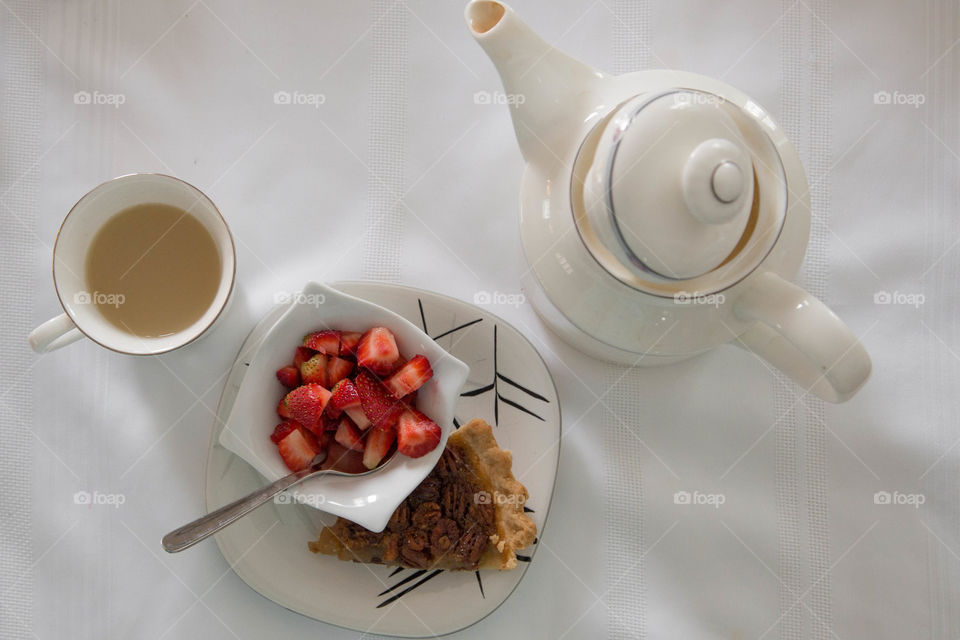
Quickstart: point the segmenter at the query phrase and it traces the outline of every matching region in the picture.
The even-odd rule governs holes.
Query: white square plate
[[[256,591],[284,607],[318,620],[365,632],[410,637],[448,634],[470,625],[494,611],[517,587],[534,555],[537,544],[520,552],[518,568],[511,571],[454,572],[438,570],[414,570],[343,562],[333,557],[311,554],[306,545],[332,517],[310,507],[280,500],[262,507],[214,537],[231,568]],[[337,283],[334,288],[390,309],[423,329],[447,351],[470,366],[470,377],[453,413],[454,427],[478,416],[492,425],[499,445],[513,453],[513,472],[528,489],[527,511],[541,532],[545,524],[556,476],[560,442],[560,407],[551,375],[536,350],[516,329],[483,309],[442,295],[396,285],[373,283]],[[214,509],[262,485],[265,480],[255,469],[219,444],[222,421],[230,413],[245,378],[253,373],[246,365],[262,338],[286,308],[280,306],[269,313],[248,338],[228,378],[218,409],[206,470],[206,507]]]

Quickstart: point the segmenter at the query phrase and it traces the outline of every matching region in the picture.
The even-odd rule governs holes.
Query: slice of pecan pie
[[[522,509],[528,495],[526,488],[511,474],[512,455],[498,447],[490,426],[480,419],[475,419],[456,430],[449,438],[444,451],[435,468],[397,509],[383,532],[374,533],[342,517],[321,531],[317,541],[308,543],[312,552],[338,556],[342,560],[417,568],[464,569],[513,569],[517,563],[515,552],[533,543],[537,527]]]

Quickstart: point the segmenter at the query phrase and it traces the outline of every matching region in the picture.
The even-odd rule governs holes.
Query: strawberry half
[[[397,429],[397,448],[400,453],[412,458],[417,458],[427,454],[438,446],[441,438],[441,428],[422,413],[416,410],[407,408],[403,411],[399,418]]]
[[[301,429],[294,429],[279,442],[277,446],[281,457],[288,468],[292,471],[298,471],[307,467],[320,450],[315,438],[308,432]]]
[[[355,384],[363,412],[376,429],[389,429],[395,425],[404,408],[403,404],[391,396],[379,381],[365,371],[361,371],[356,377]]]
[[[312,333],[304,337],[303,346],[328,355],[338,355],[340,347],[340,332],[333,330],[324,330]]]
[[[276,377],[286,388],[293,388],[300,385],[300,372],[297,367],[290,365],[281,368],[276,371]]]
[[[396,437],[396,433],[394,429],[382,430],[374,429],[367,435],[363,457],[363,464],[368,469],[372,469],[379,465],[381,461],[385,458]]]
[[[305,347],[300,346],[296,348],[293,362],[293,366],[297,367],[299,369],[301,364],[310,359],[314,355],[314,351]]]
[[[326,371],[326,386],[331,387],[340,381],[348,377],[353,371],[354,367],[354,363],[348,360],[334,356],[328,359]]]
[[[291,418],[312,431],[320,428],[324,409],[331,396],[330,392],[320,385],[307,383],[289,392],[283,401],[287,406]]]
[[[341,411],[346,413],[362,431],[370,427],[371,423],[363,411],[360,399],[355,384],[349,379],[344,379],[336,384],[333,388],[333,391],[329,405],[333,407],[333,411]]]
[[[392,332],[383,327],[374,327],[365,333],[357,346],[357,361],[359,366],[367,368],[379,375],[385,375],[391,372],[395,363],[400,357],[398,348]]]
[[[327,377],[326,372],[328,361],[327,356],[321,353],[318,353],[300,365],[300,374],[303,384],[312,383],[327,387]]]
[[[277,444],[287,436],[290,432],[299,427],[299,426],[296,422],[288,421],[284,421],[277,425],[270,437],[271,441],[275,444]]]
[[[341,332],[340,337],[340,355],[355,355],[357,347],[361,339],[363,334],[356,332]]]
[[[417,390],[434,375],[428,359],[422,355],[416,355],[385,381],[384,385],[395,398],[399,399]]]
[[[344,417],[339,422],[334,439],[340,444],[346,448],[358,451],[364,451],[364,445],[363,438],[361,432],[348,418]]]

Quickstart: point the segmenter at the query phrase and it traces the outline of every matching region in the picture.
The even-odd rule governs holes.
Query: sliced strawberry
[[[342,414],[343,410],[339,408],[335,407],[331,398],[331,402],[328,402],[324,412],[324,419],[328,418],[334,420],[338,420]]]
[[[404,408],[402,403],[391,396],[379,381],[365,371],[361,371],[356,377],[355,384],[363,412],[376,429],[387,429],[395,425]]]
[[[286,388],[293,388],[300,385],[300,373],[298,368],[291,365],[280,368],[276,372],[276,377]]]
[[[348,407],[342,411],[357,425],[360,430],[366,430],[373,424],[360,407]]]
[[[362,464],[362,452],[346,448],[341,445],[331,437],[328,452],[327,460],[322,467],[327,468],[332,468],[347,473],[361,473],[367,471],[366,467]],[[334,435],[328,432],[328,436]]]
[[[323,330],[306,335],[303,341],[303,346],[328,355],[338,355],[340,346],[340,332],[333,330]]]
[[[409,457],[416,458],[423,456],[436,448],[441,438],[441,428],[423,414],[415,409],[405,409],[399,419],[397,429],[397,448],[399,452]]]
[[[335,384],[349,376],[353,371],[354,367],[354,363],[348,360],[334,356],[329,358],[326,370],[326,378],[327,386],[332,388]]]
[[[299,429],[294,429],[279,442],[277,446],[281,457],[288,468],[292,471],[298,471],[306,468],[317,454],[318,446],[314,438],[312,443],[308,438],[309,433]]]
[[[418,391],[415,391],[403,397],[402,400],[405,405],[412,407],[416,407],[418,400]]]
[[[289,392],[284,400],[289,410],[291,418],[313,431],[321,425],[321,421],[325,407],[331,397],[331,393],[320,385],[307,383]]]
[[[330,423],[332,422],[335,429],[336,421],[328,417],[325,412],[321,415],[321,419],[316,423],[306,424],[301,427],[306,429],[316,437],[321,437],[328,428]]]
[[[291,416],[290,411],[285,398],[278,403],[277,410],[277,414],[282,418],[289,419]]]
[[[355,355],[357,347],[361,339],[363,334],[356,332],[341,332],[340,337],[340,355]]]
[[[359,343],[356,350],[358,365],[369,369],[379,375],[385,375],[391,372],[395,363],[400,357],[394,336],[389,330],[383,327],[374,327],[365,333]]]
[[[360,399],[355,384],[349,379],[345,379],[335,384],[332,388],[332,394],[330,404],[337,409],[342,410],[348,407],[360,407]]]
[[[290,432],[299,427],[298,423],[290,421],[284,421],[277,425],[270,437],[271,441],[275,444],[277,444],[287,436]]]
[[[296,348],[294,359],[292,364],[299,369],[301,364],[309,359],[316,353],[312,350],[302,346]]]
[[[383,383],[395,398],[401,398],[417,390],[434,375],[428,359],[422,355],[416,355]]]
[[[385,376],[387,377],[391,376],[400,370],[408,361],[401,355],[394,363],[390,369]]]
[[[318,384],[325,387],[328,387],[326,372],[328,360],[326,355],[318,353],[300,365],[300,373],[303,384],[309,383]]]
[[[344,417],[339,422],[335,437],[335,440],[343,446],[356,451],[364,451],[364,445],[363,438],[361,432],[348,418]]]
[[[332,432],[337,430],[339,423],[339,419],[330,417],[325,413],[321,421],[322,430],[325,432]]]
[[[396,433],[394,429],[383,430],[373,429],[367,436],[364,449],[363,460],[364,466],[368,469],[374,469],[384,459],[388,452],[396,437]]]

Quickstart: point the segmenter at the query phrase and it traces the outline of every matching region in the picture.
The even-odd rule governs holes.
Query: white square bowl
[[[454,409],[469,374],[469,367],[451,355],[411,322],[382,307],[310,281],[254,349],[246,355],[249,368],[240,386],[234,407],[219,438],[220,444],[247,462],[270,482],[290,473],[269,437],[279,420],[275,408],[286,391],[275,378],[276,370],[290,363],[295,349],[306,334],[323,329],[362,331],[375,326],[385,326],[394,333],[401,354],[408,358],[420,353],[429,359],[434,375],[418,392],[417,407],[441,427],[442,435],[438,447],[425,456],[414,459],[397,453],[380,472],[360,477],[321,477],[306,481],[297,488],[297,499],[328,513],[344,517],[373,531],[383,531],[393,512],[430,472],[438,461],[453,426]]]

